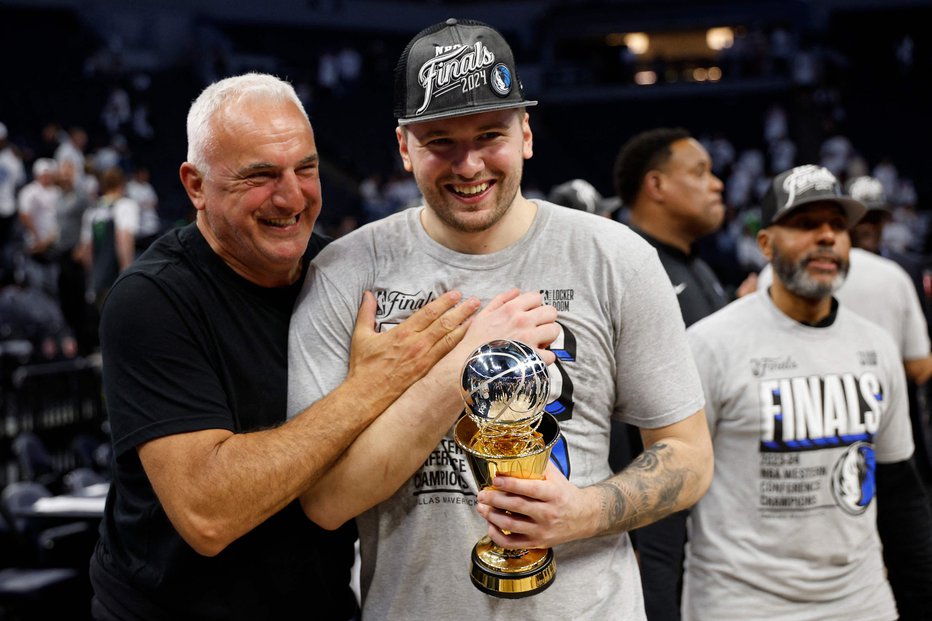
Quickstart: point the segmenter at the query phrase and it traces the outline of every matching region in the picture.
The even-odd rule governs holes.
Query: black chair
[[[112,478],[112,468],[113,448],[111,442],[105,441],[98,446],[94,453],[95,469],[102,474],[110,481]]]
[[[16,563],[34,566],[39,565],[39,556],[37,547],[38,531],[31,520],[23,515],[22,511],[32,506],[38,499],[52,496],[51,492],[43,484],[33,481],[13,482],[6,486],[0,494],[0,512],[11,533],[15,546],[13,550]]]
[[[0,494],[0,513],[10,530],[15,546],[10,555],[18,565],[29,567],[51,567],[62,566],[84,570],[96,537],[92,524],[84,520],[56,521],[52,523],[29,512],[38,499],[52,497],[50,490],[36,482],[22,481],[8,484]]]
[[[34,531],[28,519],[18,514],[19,510],[29,506],[40,498],[52,496],[50,492],[40,484],[33,482],[21,482],[8,485],[0,495],[0,531],[3,535],[3,565],[0,569],[0,618],[21,621],[66,618],[65,614],[86,597],[87,590],[81,569],[73,567],[43,567],[44,555],[39,553],[40,541],[57,540],[64,535],[65,528]]]
[[[108,478],[89,467],[85,467],[81,466],[70,471],[63,476],[63,488],[66,493],[73,494],[79,493],[83,490],[93,485],[107,482]]]
[[[89,433],[79,433],[72,438],[70,446],[71,451],[75,459],[75,466],[95,468],[96,464],[94,454],[102,441],[98,439]]]
[[[38,483],[47,488],[56,488],[59,484],[60,476],[53,464],[51,456],[40,437],[36,433],[29,431],[21,431],[13,440],[12,449],[19,465],[22,479]]]
[[[71,440],[71,451],[74,457],[76,468],[88,468],[96,472],[105,480],[110,480],[110,456],[112,451],[109,441],[96,437],[90,433],[79,433]]]

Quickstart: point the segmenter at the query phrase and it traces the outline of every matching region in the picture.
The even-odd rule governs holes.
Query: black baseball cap
[[[400,125],[490,111],[537,105],[536,101],[527,100],[515,66],[512,50],[500,33],[489,25],[479,21],[451,18],[422,30],[408,43],[395,68],[395,92],[394,115]]]
[[[883,185],[877,178],[871,176],[863,175],[850,180],[846,184],[846,192],[853,198],[862,202],[869,211],[879,210],[878,211],[890,212]]]
[[[771,182],[762,200],[761,207],[762,228],[778,222],[793,212],[804,206],[815,202],[826,201],[837,204],[845,211],[848,227],[853,227],[866,212],[865,206],[859,201],[843,195],[841,186],[836,177],[825,167],[813,165],[802,165],[776,175]]]
[[[591,213],[598,214],[606,213],[603,197],[593,185],[586,180],[577,178],[552,187],[547,197],[548,201],[562,206]]]

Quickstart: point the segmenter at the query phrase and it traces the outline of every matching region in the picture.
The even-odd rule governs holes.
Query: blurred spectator
[[[358,187],[363,214],[367,222],[375,221],[394,213],[395,209],[395,205],[383,195],[383,186],[381,174],[375,173],[365,178]]]
[[[851,196],[862,202],[869,209],[866,213],[850,231],[853,246],[862,248],[876,254],[881,254],[881,239],[884,226],[891,219],[892,215],[887,203],[886,196],[883,186],[878,179],[867,176],[860,176],[849,181],[846,185],[846,192]]]
[[[82,180],[86,170],[85,161],[85,149],[87,148],[88,138],[86,131],[80,127],[72,127],[57,148],[54,154],[54,158],[60,167],[63,162],[67,161],[71,163],[76,176],[76,180],[80,183]]]
[[[147,140],[151,140],[155,135],[155,131],[149,120],[149,108],[147,104],[139,104],[133,108],[132,117],[132,121],[131,126],[134,134],[140,138]]]
[[[853,146],[849,138],[841,134],[837,134],[826,139],[820,147],[820,164],[826,168],[837,177],[843,177],[848,167],[850,160],[855,154]]]
[[[911,75],[914,63],[914,50],[915,48],[913,38],[907,34],[902,37],[896,48],[895,56],[900,74],[904,77],[908,77]]]
[[[421,194],[413,177],[403,172],[396,171],[388,181],[384,187],[383,196],[388,200],[391,205],[392,212],[399,211],[420,204],[421,198]]]
[[[19,194],[19,218],[24,230],[26,255],[24,263],[25,276],[29,283],[45,291],[53,297],[57,296],[57,285],[58,269],[54,258],[53,245],[58,241],[59,231],[57,214],[61,197],[61,190],[56,184],[58,169],[55,160],[48,158],[38,158],[33,165],[33,180],[22,188]]]
[[[721,177],[730,170],[735,161],[736,151],[732,143],[725,134],[721,132],[716,132],[711,139],[701,141],[709,153],[712,160],[713,171],[717,176]]]
[[[764,140],[766,144],[770,144],[778,140],[788,137],[789,133],[787,115],[785,109],[780,104],[774,104],[769,107],[765,113],[764,126]]]
[[[49,158],[54,159],[56,150],[63,139],[65,135],[59,123],[52,121],[45,124],[40,133],[40,141],[35,150],[34,158]]]
[[[130,98],[128,93],[122,88],[118,86],[114,86],[111,90],[109,95],[101,111],[101,122],[111,136],[121,133],[125,125],[131,120],[132,114]]]
[[[337,55],[336,63],[339,71],[340,95],[348,95],[354,90],[360,78],[362,70],[362,56],[356,49],[350,46],[344,46]]]
[[[794,141],[787,137],[783,137],[775,140],[770,143],[768,147],[768,153],[770,160],[770,166],[769,170],[771,174],[775,174],[793,167],[795,163],[797,147]]]
[[[96,345],[96,339],[93,328],[89,325],[94,319],[89,315],[86,298],[87,274],[83,264],[78,260],[77,253],[84,213],[91,207],[92,199],[78,181],[77,171],[72,160],[64,159],[59,168],[58,184],[61,189],[61,193],[57,216],[60,234],[53,250],[59,267],[58,288],[58,298],[63,316],[77,339],[81,354],[90,353]]]
[[[126,183],[125,192],[126,196],[138,203],[140,216],[138,232],[136,236],[136,251],[137,256],[149,246],[163,231],[162,223],[158,213],[158,196],[150,181],[150,172],[147,166],[135,166],[131,179]]]
[[[44,362],[62,358],[73,358],[77,353],[77,345],[74,337],[58,306],[57,300],[44,291],[28,283],[16,284],[9,278],[0,281],[0,341],[28,341],[32,347],[29,356],[24,362]]]
[[[760,229],[761,224],[759,208],[755,207],[744,211],[740,216],[736,217],[732,225],[736,241],[736,256],[740,270],[744,273],[758,273],[767,263],[766,258],[761,251],[757,242],[757,233]]]
[[[25,169],[19,152],[8,140],[8,130],[5,124],[0,123],[0,271],[10,269],[9,262],[11,258],[8,253],[17,212],[16,198],[17,192],[27,179]]]
[[[318,63],[317,82],[320,91],[326,95],[331,95],[336,94],[340,86],[340,71],[339,60],[336,54],[326,49],[319,57]]]
[[[79,255],[91,275],[91,288],[98,309],[103,302],[107,292],[120,273],[132,263],[135,257],[135,238],[139,229],[140,209],[137,202],[125,196],[125,179],[121,169],[116,167],[106,170],[101,176],[101,196],[96,205],[86,211],[83,219]]]
[[[852,245],[885,257],[897,263],[909,276],[920,300],[925,300],[923,278],[927,261],[922,255],[911,251],[908,245],[891,244],[887,230],[895,226],[901,226],[907,238],[911,242],[914,238],[914,231],[920,227],[917,221],[907,222],[897,222],[883,185],[876,177],[862,176],[850,180],[846,185],[846,192],[863,203],[869,210],[851,231]],[[925,319],[929,322],[929,309],[925,308]]]
[[[93,156],[93,167],[96,173],[100,175],[105,171],[117,167],[126,170],[130,168],[130,156],[127,139],[121,134],[117,134],[112,136],[109,144],[103,146],[96,150]]]

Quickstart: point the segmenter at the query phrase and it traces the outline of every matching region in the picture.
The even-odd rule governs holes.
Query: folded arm
[[[513,338],[543,349],[557,337],[559,328],[555,322],[557,312],[552,306],[542,306],[540,294],[536,292],[519,295],[516,289],[496,297],[474,318],[463,340],[422,379],[409,389],[363,432],[341,458],[301,499],[306,515],[324,528],[334,528],[391,496],[419,468],[449,430],[464,407],[460,391],[460,373],[469,354],[480,345],[497,338]],[[548,351],[540,351],[546,362],[553,362],[554,354]]]
[[[459,304],[459,293],[444,294],[388,333],[374,332],[375,300],[371,293],[366,293],[356,321],[349,374],[341,385],[288,422],[273,429],[237,434],[219,428],[165,436],[139,445],[138,454],[155,491],[174,527],[195,550],[206,555],[214,555],[291,502],[332,464],[359,433],[411,384],[422,376],[457,344],[465,333],[469,318],[480,305],[474,298]]]

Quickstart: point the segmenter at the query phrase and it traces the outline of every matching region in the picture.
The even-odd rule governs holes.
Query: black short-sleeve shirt
[[[99,602],[115,616],[130,619],[288,619],[292,610],[313,610],[313,619],[350,619],[357,607],[349,585],[356,528],[352,523],[333,533],[319,528],[304,515],[297,500],[213,557],[203,557],[186,544],[169,522],[143,470],[135,448],[143,442],[166,435],[206,429],[225,429],[238,433],[273,427],[285,422],[287,394],[287,346],[290,315],[303,280],[285,288],[263,288],[237,275],[214,253],[194,224],[171,231],[155,242],[115,283],[102,310],[101,333],[104,387],[114,450],[113,479],[98,544],[91,562],[91,579]],[[305,266],[328,240],[314,234],[304,258]]]

